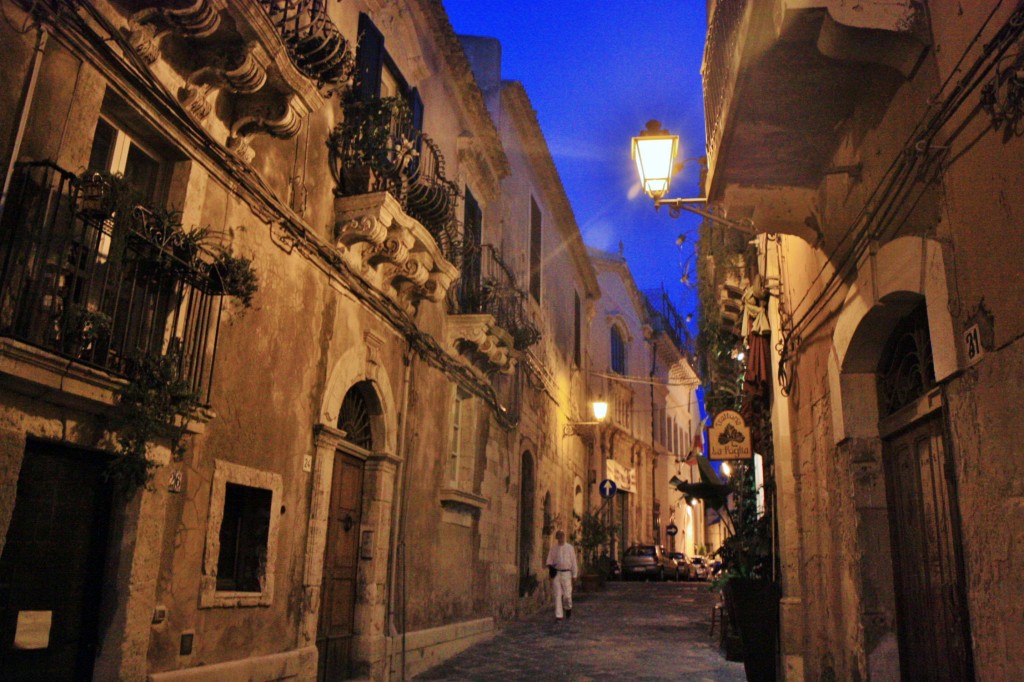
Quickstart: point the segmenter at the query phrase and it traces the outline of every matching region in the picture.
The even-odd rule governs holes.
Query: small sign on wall
[[[980,329],[978,324],[974,324],[967,328],[964,332],[963,336],[965,348],[965,353],[968,366],[975,364],[984,356],[984,350],[981,341]]]
[[[35,650],[48,648],[52,621],[52,611],[18,611],[16,627],[13,645],[15,649],[24,650]]]

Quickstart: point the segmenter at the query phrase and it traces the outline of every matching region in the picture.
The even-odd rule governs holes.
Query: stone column
[[[305,563],[303,578],[303,598],[300,631],[300,646],[314,646],[316,642],[320,604],[323,568],[335,451],[344,440],[344,432],[325,425],[317,425],[314,430],[315,447]]]
[[[0,431],[0,555],[2,555],[7,533],[11,520],[16,497],[17,484],[26,446],[26,437],[23,430],[6,430]]]
[[[802,644],[804,616],[801,590],[802,580],[800,564],[799,490],[795,473],[796,465],[792,439],[791,409],[788,398],[782,395],[778,382],[773,382],[772,423],[776,484],[776,511],[778,518],[779,548],[781,572],[780,581],[781,594],[780,607],[780,654],[782,661],[782,676],[784,680],[804,680],[804,670]],[[778,297],[772,296],[769,301],[768,313],[772,332],[771,346],[773,357],[772,366],[778,367],[779,357],[777,345],[781,320]],[[778,260],[773,252],[767,256],[768,272],[764,273],[766,279],[779,277]],[[779,249],[784,237],[780,237],[779,241],[767,242],[768,249]]]
[[[371,679],[383,679],[386,665],[385,645],[387,606],[387,588],[390,540],[394,502],[393,494],[398,458],[386,452],[377,452],[367,459],[364,472],[363,505],[360,532],[359,563],[353,646],[353,658],[356,663],[356,669],[365,668]]]
[[[125,502],[121,531],[117,540],[121,543],[110,548],[117,556],[115,573],[108,578],[118,586],[112,618],[107,627],[94,670],[95,679],[141,680],[146,678],[152,618],[156,602],[157,584],[159,576],[167,500],[166,480],[170,455],[166,448],[157,448],[160,466],[154,470],[151,489],[143,488]]]

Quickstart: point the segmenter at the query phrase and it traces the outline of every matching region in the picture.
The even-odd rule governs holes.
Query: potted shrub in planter
[[[609,545],[614,541],[616,530],[614,524],[604,521],[599,512],[585,512],[582,517],[577,516],[578,526],[571,539],[580,548],[583,560],[580,578],[583,591],[595,591],[602,588],[610,570],[611,561],[606,551],[601,554],[601,550]]]
[[[688,498],[702,499],[707,506],[716,510],[731,532],[717,553],[722,557],[724,571],[713,583],[713,588],[722,590],[725,597],[726,608],[733,631],[738,633],[742,644],[744,666],[749,680],[770,681],[776,680],[776,645],[778,634],[778,589],[772,578],[774,561],[772,537],[772,515],[766,511],[759,514],[752,466],[738,464],[728,483],[722,483],[705,458],[698,456],[699,468],[703,480],[699,483],[687,483],[674,478],[673,485]]]

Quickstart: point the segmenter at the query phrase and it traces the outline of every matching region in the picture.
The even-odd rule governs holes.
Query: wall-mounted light
[[[591,402],[591,409],[594,417],[594,421],[571,422],[565,425],[563,431],[563,435],[575,435],[578,433],[577,428],[583,426],[592,426],[601,424],[607,416],[608,410],[608,403],[601,399]]]
[[[679,140],[678,136],[670,134],[657,120],[650,120],[643,131],[632,139],[631,152],[636,164],[641,185],[647,195],[654,199],[656,211],[663,205],[668,205],[671,218],[678,218],[683,210],[694,213],[714,222],[751,234],[757,234],[750,220],[741,221],[733,220],[714,214],[709,209],[697,207],[708,203],[706,198],[679,198],[667,199],[663,198],[668,191],[673,173],[682,168],[687,161],[701,161],[695,157],[677,163]]]

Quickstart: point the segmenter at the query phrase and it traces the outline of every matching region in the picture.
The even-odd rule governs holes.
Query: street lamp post
[[[671,134],[663,128],[660,122],[651,119],[640,134],[632,138],[631,151],[644,192],[654,200],[656,210],[664,205],[669,208],[670,217],[678,218],[683,210],[694,213],[714,222],[751,234],[757,234],[751,220],[733,220],[713,213],[706,207],[707,201],[706,197],[690,198],[663,198],[668,191],[673,173],[691,158],[677,163],[679,136]]]

